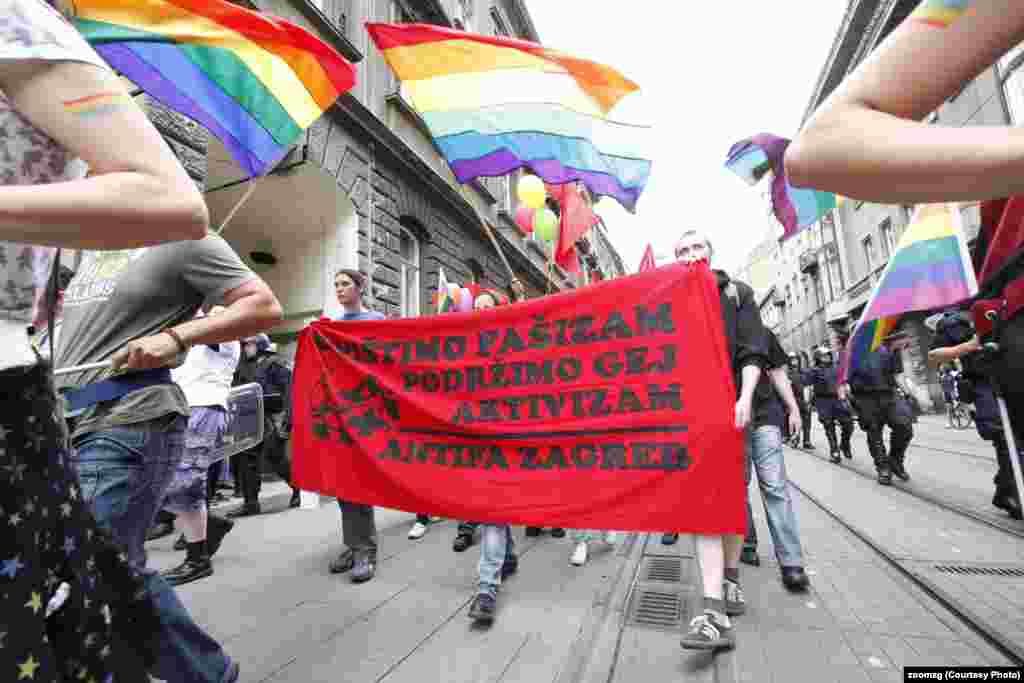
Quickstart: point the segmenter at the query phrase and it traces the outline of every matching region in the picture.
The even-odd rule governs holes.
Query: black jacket
[[[724,272],[715,270],[720,297],[725,335],[727,340],[738,398],[742,383],[742,367],[756,366],[762,369],[762,379],[758,383],[753,396],[753,415],[752,426],[757,427],[767,424],[782,425],[778,417],[784,411],[767,377],[766,371],[770,366],[770,337],[762,322],[753,291],[747,284],[732,279]]]

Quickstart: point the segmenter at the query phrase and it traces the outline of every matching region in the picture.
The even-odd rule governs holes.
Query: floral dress
[[[0,241],[0,681],[107,683],[111,681],[147,681],[144,643],[155,630],[155,611],[144,592],[141,578],[130,568],[123,553],[96,524],[82,500],[74,471],[66,466],[66,431],[52,384],[51,372],[29,345],[27,328],[36,317],[53,261],[53,249]],[[65,19],[41,0],[0,0],[0,70],[5,62],[25,60],[76,61],[107,68]],[[20,115],[0,90],[0,185],[45,184],[83,176],[84,166]]]

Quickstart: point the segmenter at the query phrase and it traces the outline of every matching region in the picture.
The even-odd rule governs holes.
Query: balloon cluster
[[[538,176],[526,175],[521,178],[517,187],[517,195],[521,203],[516,212],[515,219],[520,228],[527,233],[533,232],[542,240],[546,242],[553,242],[557,239],[559,222],[557,216],[544,204],[547,197],[543,182]]]

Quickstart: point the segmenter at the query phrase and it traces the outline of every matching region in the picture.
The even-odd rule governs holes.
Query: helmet
[[[832,352],[827,347],[821,346],[814,350],[814,358],[817,365],[831,365],[833,361]]]

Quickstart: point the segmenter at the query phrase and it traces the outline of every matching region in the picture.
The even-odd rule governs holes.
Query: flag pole
[[[245,192],[239,200],[229,212],[222,222],[220,226],[215,232],[217,235],[221,235],[229,223],[234,217],[243,204],[249,199],[255,190],[257,183],[267,176],[261,175],[250,180],[247,188]]]

